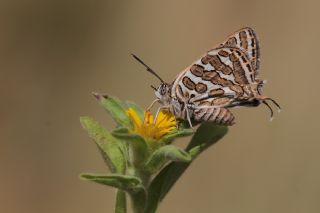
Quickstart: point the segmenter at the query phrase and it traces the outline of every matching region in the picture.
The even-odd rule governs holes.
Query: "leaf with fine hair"
[[[149,152],[147,143],[143,137],[137,134],[128,133],[117,131],[113,132],[112,133],[115,138],[116,138],[125,142],[127,142],[127,145],[131,147],[133,151],[135,164],[138,165],[140,165],[145,159]]]
[[[111,172],[116,173],[124,173],[126,168],[126,159],[125,159],[123,154],[125,149],[124,145],[115,138],[104,128],[96,121],[92,118],[84,116],[80,118],[80,121],[83,127],[88,133],[90,137],[94,140]]]
[[[188,162],[192,159],[188,152],[185,151],[176,146],[171,145],[167,145],[162,147],[161,147],[154,152],[147,161],[145,165],[145,170],[150,173],[152,174],[156,172],[169,161],[182,162]]]
[[[127,127],[131,127],[131,122],[128,116],[127,115],[125,107],[124,107],[122,102],[118,99],[114,97],[103,95],[97,93],[93,93],[93,94],[103,107],[111,116],[117,124],[123,126]]]
[[[151,213],[155,212],[159,203],[165,196],[167,194],[174,184],[183,173],[189,167],[190,163],[182,162],[172,162],[162,169],[158,175],[154,178],[149,188],[148,195],[148,204],[146,212]],[[187,145],[186,152],[192,150],[193,159],[197,156],[203,151],[218,141],[227,133],[228,129],[227,127],[208,122],[206,123],[202,123],[200,127],[197,130],[188,146]]]
[[[168,135],[163,136],[160,140],[160,143],[166,144],[170,144],[173,140],[180,137],[184,137],[192,135],[194,132],[192,131],[194,130],[181,128],[177,130],[167,134]]]
[[[142,185],[142,181],[137,177],[128,175],[114,174],[107,175],[93,174],[86,173],[80,175],[80,178],[84,180],[91,181],[101,184],[111,186],[125,191],[129,193],[139,193],[140,191],[144,191],[144,187]]]

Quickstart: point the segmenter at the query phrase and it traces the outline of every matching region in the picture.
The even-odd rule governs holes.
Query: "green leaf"
[[[128,107],[134,109],[132,110],[136,111],[139,117],[143,122],[144,118],[144,109],[142,108],[138,105],[133,102],[129,101],[127,101],[125,102]]]
[[[226,126],[219,125],[212,123],[206,122],[201,125],[197,130],[191,141],[188,145],[186,149],[188,151],[192,150],[196,147],[198,147],[199,151],[195,154],[194,153],[193,159],[206,149],[217,142],[227,133],[228,129]],[[173,165],[172,166],[168,165],[169,168],[165,183],[163,186],[161,196],[161,201],[163,197],[164,197],[184,171],[188,168],[189,164],[175,162],[171,164]]]
[[[125,213],[127,212],[126,197],[125,191],[119,190],[117,192],[116,198],[115,213]]]
[[[147,155],[148,155],[149,151],[147,143],[142,136],[138,135],[139,134],[126,133],[112,132],[113,136],[116,138],[127,142],[130,147],[132,148],[132,152],[134,156],[134,163],[136,167],[139,167],[140,164],[144,162]]]
[[[126,175],[122,175],[114,174],[108,175],[86,174],[82,174],[81,173],[80,178],[84,180],[91,181],[101,184],[111,186],[127,192],[130,194],[132,201],[133,207],[136,211],[134,212],[141,212],[145,209],[146,201],[146,193],[141,181],[138,177]],[[118,195],[121,196],[117,198],[117,203],[120,209],[124,209],[124,204],[121,202],[125,202],[124,198],[122,197],[125,195]],[[118,204],[118,199],[119,198],[120,200]]]
[[[179,162],[173,162],[164,167],[160,172],[153,180],[149,188],[148,197],[148,204],[147,208],[146,213],[153,213],[157,209],[158,203],[162,200],[172,187],[178,179],[184,172],[188,167],[191,163]],[[197,156],[203,151],[221,139],[227,132],[228,128],[225,126],[217,125],[213,123],[203,123],[197,130],[191,141],[185,150],[189,151],[192,150],[193,158]]]
[[[142,181],[137,177],[128,175],[123,175],[117,174],[105,175],[93,174],[85,173],[87,174],[82,174],[81,173],[80,178],[84,180],[91,181],[101,184],[111,186],[125,191],[129,193],[136,193],[144,189],[142,185]]]
[[[103,157],[111,172],[114,173],[119,173],[123,174],[125,172],[126,166],[126,159],[125,159],[123,154],[125,150],[125,149],[124,145],[120,141],[115,138],[104,128],[96,121],[93,119],[89,117],[82,117],[81,116],[80,121],[83,127],[88,133],[90,137],[94,140],[102,154]]]
[[[150,157],[146,163],[145,168],[151,174],[156,172],[169,161],[184,162],[188,162],[192,159],[188,152],[185,151],[175,146],[171,145],[166,145],[156,150]]]
[[[192,135],[195,132],[191,129],[184,129],[180,128],[176,131],[174,131],[168,134],[161,138],[160,143],[166,144],[170,144],[173,140],[180,137],[184,137]]]
[[[127,115],[125,108],[122,103],[121,101],[114,97],[108,96],[104,96],[100,94],[96,93],[93,93],[93,94],[103,107],[111,116],[115,121],[118,124],[122,126],[129,127],[131,127],[131,122],[128,116]]]
[[[125,127],[121,126],[120,126],[116,128],[112,131],[113,136],[115,134],[128,134],[129,133],[129,129]]]

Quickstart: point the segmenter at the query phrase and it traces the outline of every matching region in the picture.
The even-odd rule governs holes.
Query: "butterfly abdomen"
[[[230,126],[234,124],[234,116],[228,109],[224,108],[201,108],[199,109],[195,109],[194,114],[193,112],[193,117],[196,121],[203,122],[207,121],[216,123],[218,124]]]

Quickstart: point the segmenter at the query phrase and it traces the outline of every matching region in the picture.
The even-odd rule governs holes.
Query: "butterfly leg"
[[[173,105],[171,105],[169,109],[170,111],[170,113],[171,111],[174,116],[174,118],[176,125],[177,130],[179,128],[178,123],[176,117],[176,113],[174,109],[173,110]]]
[[[159,114],[161,110],[166,109],[170,109],[170,107],[166,106],[162,106],[158,108],[156,114],[154,121],[155,122],[156,121]]]
[[[174,115],[174,119],[176,124],[176,128],[178,129],[178,123],[176,118],[176,114],[174,110],[173,109],[172,105],[168,106],[162,106],[158,108],[154,121],[154,123],[157,119],[158,115],[162,109],[166,109]]]
[[[147,111],[151,111],[150,110],[154,105],[155,103],[159,102],[159,99],[155,99],[150,105],[147,109]]]
[[[184,109],[186,112],[187,119],[189,124],[192,130],[193,129],[194,130],[191,120],[189,110],[187,106],[186,104]]]

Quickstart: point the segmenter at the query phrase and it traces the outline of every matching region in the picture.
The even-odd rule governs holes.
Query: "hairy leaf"
[[[122,143],[115,138],[104,128],[96,121],[93,119],[89,117],[82,117],[81,116],[80,121],[83,127],[88,133],[90,137],[94,140],[102,154],[103,157],[109,168],[111,172],[116,173],[124,173],[126,168],[126,160],[124,157],[123,153],[125,149],[125,148]]]

